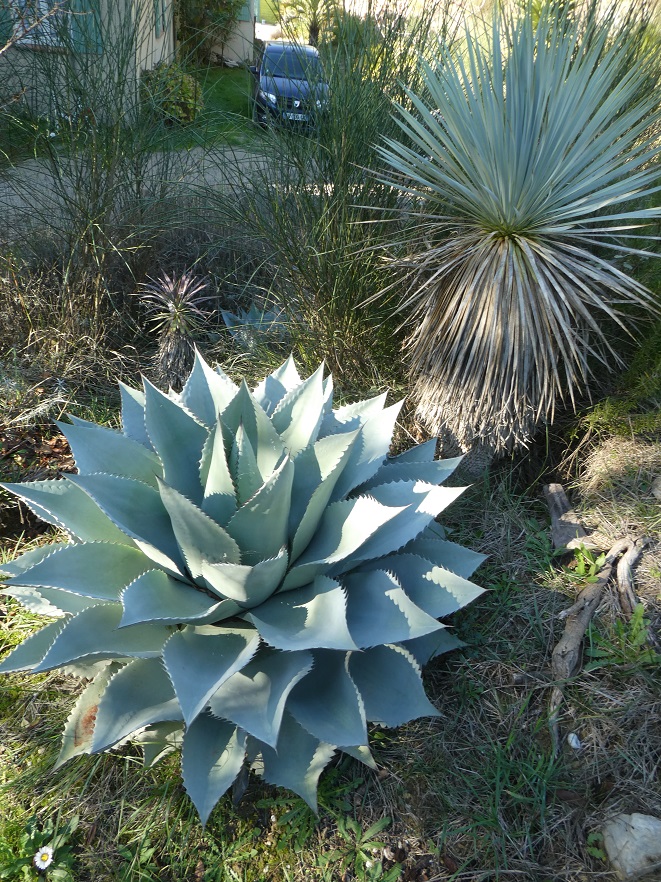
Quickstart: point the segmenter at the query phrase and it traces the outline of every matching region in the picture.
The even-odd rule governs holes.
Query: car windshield
[[[317,80],[322,78],[321,64],[316,56],[302,52],[294,52],[281,49],[267,51],[264,61],[264,71],[267,76],[304,80]]]

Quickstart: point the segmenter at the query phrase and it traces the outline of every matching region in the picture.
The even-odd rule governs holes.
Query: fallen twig
[[[549,702],[549,724],[551,732],[554,754],[558,754],[560,747],[559,720],[559,710],[564,698],[564,689],[562,683],[578,672],[580,668],[582,642],[588,626],[602,598],[605,589],[611,577],[613,566],[618,557],[622,556],[617,568],[618,584],[618,594],[624,615],[630,616],[636,604],[632,583],[632,567],[640,555],[647,540],[626,538],[616,541],[606,556],[603,565],[592,582],[581,591],[576,602],[558,616],[566,621],[563,633],[552,654],[552,676],[556,684],[553,688]]]
[[[646,538],[641,538],[633,541],[629,540],[629,547],[618,563],[617,570],[617,581],[619,601],[622,612],[627,618],[631,617],[637,604],[637,600],[633,588],[633,580],[632,569],[642,554],[643,550],[650,540]]]
[[[552,654],[552,678],[556,681],[566,681],[578,670],[580,663],[582,641],[590,621],[601,600],[603,593],[612,573],[612,562],[606,561],[597,575],[596,580],[581,591],[575,604],[565,611],[566,624],[563,633]],[[549,720],[554,756],[558,755],[560,749],[559,710],[564,698],[564,686],[555,684],[552,690],[549,702]]]
[[[611,576],[612,570],[612,564],[606,563],[599,572],[595,581],[582,590],[577,601],[570,609],[567,615],[564,631],[553,652],[552,659],[552,673],[554,679],[566,679],[572,676],[579,667],[581,643],[591,619],[601,600],[605,588]]]

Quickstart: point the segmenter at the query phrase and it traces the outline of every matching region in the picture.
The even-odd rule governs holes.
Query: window
[[[44,46],[58,46],[62,44],[63,31],[68,25],[69,12],[64,6],[64,0],[14,0],[12,7],[14,16],[13,37],[17,45]]]
[[[101,52],[99,9],[99,0],[10,0],[10,7],[13,18],[13,38],[17,46],[36,47],[56,47],[69,48],[82,52]]]
[[[300,51],[287,45],[281,46],[269,46],[265,52],[264,71],[267,76],[289,79],[308,80],[316,78],[321,79],[323,75],[319,59],[317,55]]]

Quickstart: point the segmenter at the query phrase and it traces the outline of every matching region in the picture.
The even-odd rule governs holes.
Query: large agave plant
[[[552,418],[557,399],[583,392],[592,372],[618,363],[618,356],[604,333],[603,322],[625,326],[621,305],[653,306],[650,292],[626,273],[622,258],[637,253],[646,230],[637,229],[661,213],[648,199],[658,189],[659,105],[653,55],[640,39],[642,25],[634,13],[624,21],[616,5],[600,20],[593,1],[584,17],[561,13],[557,2],[513,20],[495,15],[487,36],[467,31],[465,56],[458,59],[454,47],[441,45],[435,64],[423,64],[425,90],[396,111],[404,139],[390,140],[379,150],[385,162],[383,180],[406,193],[406,213],[413,216],[415,234],[402,245],[408,256],[402,260],[411,287],[400,308],[411,316],[409,351],[420,415],[432,431],[447,430],[465,451],[476,439],[499,449],[525,446],[538,424]]]
[[[122,385],[122,432],[77,419],[61,428],[70,442],[79,473],[61,480],[5,485],[42,518],[67,532],[68,541],[27,553],[4,567],[6,594],[55,620],[17,646],[0,664],[0,672],[65,670],[90,679],[66,724],[59,764],[79,754],[104,751],[132,738],[142,743],[147,765],[181,745],[184,784],[203,821],[247,763],[272,783],[289,787],[315,807],[318,777],[338,748],[372,766],[367,721],[391,727],[437,711],[424,694],[420,668],[431,658],[460,644],[439,621],[476,597],[482,590],[467,580],[482,557],[445,539],[434,518],[462,491],[441,486],[458,461],[434,461],[434,441],[391,458],[387,454],[399,405],[385,406],[385,395],[333,410],[331,377],[324,379],[322,367],[302,382],[291,358],[250,392],[198,357],[181,393],[167,395],[145,380],[143,392]]]

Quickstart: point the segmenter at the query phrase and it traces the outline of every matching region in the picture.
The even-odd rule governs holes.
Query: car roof
[[[269,54],[271,50],[280,54],[304,54],[318,56],[318,50],[313,46],[294,43],[290,43],[279,41],[274,41],[266,44],[264,51],[265,54]]]

